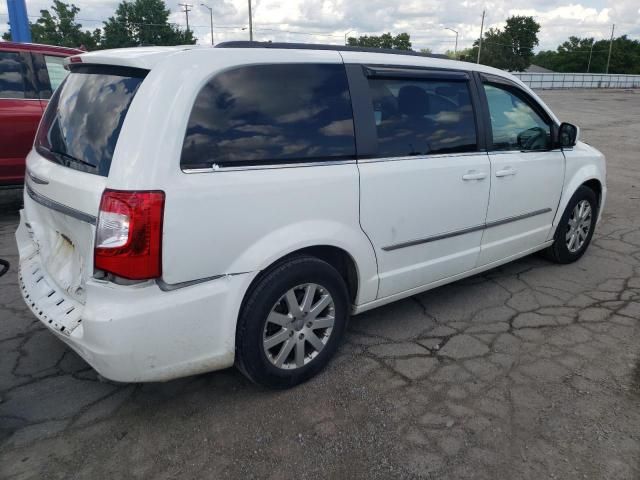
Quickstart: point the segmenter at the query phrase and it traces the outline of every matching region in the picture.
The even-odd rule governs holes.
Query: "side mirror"
[[[579,133],[579,128],[571,123],[562,122],[558,130],[558,146],[562,148],[569,148],[575,146],[578,139]]]

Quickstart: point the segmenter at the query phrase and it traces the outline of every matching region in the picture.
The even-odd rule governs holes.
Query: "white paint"
[[[267,169],[225,170],[188,174],[180,170],[179,160],[189,113],[199,89],[217,72],[240,64],[313,62],[326,63],[361,62],[477,70],[511,78],[509,74],[480,65],[429,58],[355,52],[173,47],[153,47],[89,53],[82,56],[85,62],[116,64],[151,69],[130,107],[117,144],[108,179],[61,167],[31,152],[27,160],[28,170],[49,184],[27,184],[41,196],[96,217],[104,188],[127,190],[164,190],[166,197],[163,237],[163,281],[172,285],[215,276],[220,278],[165,292],[154,281],[122,286],[93,277],[94,226],[36,203],[27,195],[17,236],[26,295],[38,299],[31,308],[41,318],[54,312],[26,270],[43,268],[57,295],[75,306],[78,322],[66,334],[52,324],[45,323],[105,377],[121,381],[148,381],[163,380],[231,366],[234,360],[235,328],[242,300],[256,274],[287,254],[306,247],[324,245],[344,249],[356,264],[359,290],[353,308],[354,314],[488,269],[548,246],[561,212],[577,187],[587,179],[605,180],[604,159],[599,152],[581,143],[566,153],[566,163],[562,152],[446,155]],[[550,207],[552,212],[502,226],[393,250],[384,247],[486,224],[485,223]],[[519,170],[517,176],[497,177],[496,173],[509,165]],[[486,173],[485,178],[463,181],[463,177],[471,171]],[[62,234],[73,244],[72,250],[60,239]],[[68,262],[56,259],[62,249]]]

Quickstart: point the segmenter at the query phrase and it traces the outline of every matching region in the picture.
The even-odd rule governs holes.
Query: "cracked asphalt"
[[[115,384],[101,380],[91,368],[43,328],[22,303],[16,277],[17,254],[13,234],[17,224],[18,194],[0,193],[0,256],[12,262],[12,271],[0,279],[0,478],[81,478],[282,478],[605,479],[640,479],[640,157],[640,91],[542,91],[542,96],[562,119],[581,125],[583,138],[604,152],[608,159],[609,196],[603,219],[585,256],[575,264],[561,267],[535,256],[355,317],[336,360],[317,378],[291,391],[268,391],[252,385],[232,369],[159,384]]]

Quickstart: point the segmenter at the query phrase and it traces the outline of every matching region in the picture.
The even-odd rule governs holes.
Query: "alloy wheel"
[[[567,231],[565,238],[568,251],[571,253],[575,253],[579,251],[585,243],[591,228],[592,214],[592,209],[590,203],[586,200],[581,200],[574,208],[568,222]]]
[[[263,332],[263,350],[268,360],[276,367],[282,369],[290,369],[301,368],[313,360],[325,347],[331,335],[335,319],[335,304],[327,289],[320,285],[313,283],[309,283],[294,287],[286,292],[274,305],[267,318]]]

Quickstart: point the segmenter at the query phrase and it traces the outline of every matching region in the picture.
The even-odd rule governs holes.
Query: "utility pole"
[[[347,37],[349,34],[355,32],[353,31],[349,31],[344,34],[345,42],[344,41],[345,46],[348,45],[347,41]]]
[[[455,30],[451,28],[445,27],[445,29],[449,30],[455,33],[456,35],[454,51],[454,57],[458,58],[457,57],[457,53],[458,35],[458,31]]]
[[[480,63],[480,59],[482,44],[483,30],[485,15],[485,10],[483,10],[482,19],[480,36],[478,53],[477,56],[477,61],[478,65]]]
[[[251,0],[248,0],[248,7],[249,21],[249,25],[250,41],[253,41],[253,35],[252,16],[252,9]]]
[[[191,10],[192,5],[190,4],[179,4],[179,6],[184,7],[184,12],[186,16],[186,30],[189,31],[189,19],[188,14]]]
[[[596,38],[592,39],[592,43],[591,45],[589,57],[588,61],[587,72],[588,74],[590,71],[590,65],[592,57],[593,48],[595,43],[595,39]]]
[[[608,74],[612,50],[612,45],[614,34],[615,24],[613,24],[612,27],[610,43],[608,57],[607,61],[606,72],[604,73]]]
[[[203,3],[201,3],[201,6],[203,6],[209,10],[210,12],[210,22],[211,42],[212,47],[214,44],[214,36],[213,21],[213,17],[212,8],[207,5]]]

